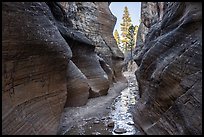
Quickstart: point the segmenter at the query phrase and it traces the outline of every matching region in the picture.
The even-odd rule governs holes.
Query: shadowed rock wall
[[[147,33],[145,36],[136,47],[135,52],[135,60],[139,67],[135,74],[138,80],[140,95],[141,97],[139,101],[135,106],[134,110],[132,110],[134,114],[134,120],[137,126],[143,130],[147,134],[169,134],[173,135],[177,134],[181,135],[186,134],[202,134],[202,37],[202,4],[198,2],[162,2],[164,3],[157,2],[151,3],[143,3],[142,10],[142,25],[148,29],[140,29],[138,33],[143,34]],[[152,10],[157,13],[152,14]]]
[[[108,89],[112,83],[118,81],[118,75],[122,77],[121,70],[121,62],[123,59],[123,55],[115,45],[110,42],[116,43],[112,35],[112,30],[115,23],[115,19],[108,8],[108,2],[101,3],[89,2],[68,2],[64,3],[50,2],[3,2],[2,5],[2,66],[2,134],[56,134],[59,123],[60,117],[64,107],[85,105],[89,98],[108,94]],[[106,27],[110,28],[107,33],[109,35],[101,34],[107,32]],[[93,14],[92,9],[95,11]],[[104,14],[99,12],[105,12]]]
[[[107,63],[112,70],[114,74],[112,79],[117,80],[124,80],[124,78],[121,74],[122,65],[124,57],[122,53],[117,46],[116,42],[112,34],[116,21],[116,17],[110,11],[108,2],[61,2],[66,12],[68,17],[72,23],[74,28],[80,32],[84,32],[83,33],[95,46],[95,51],[98,55],[100,57]]]

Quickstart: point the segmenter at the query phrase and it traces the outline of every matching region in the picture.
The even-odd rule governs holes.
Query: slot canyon
[[[134,67],[134,71],[122,71],[126,64],[124,55],[118,47],[113,35],[113,30],[117,19],[111,12],[109,8],[111,2],[2,2],[2,135],[9,135],[116,135],[120,134],[125,135],[202,135],[202,2],[141,2],[141,22],[138,29],[136,46],[133,50]]]

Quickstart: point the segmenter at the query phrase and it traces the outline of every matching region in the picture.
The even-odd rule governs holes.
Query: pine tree
[[[129,12],[127,7],[125,7],[124,10],[123,19],[122,17],[123,21],[120,25],[121,25],[122,37],[121,41],[123,44],[125,52],[128,50],[128,45],[129,39],[127,38],[128,30],[132,23],[131,22],[131,17],[129,16]]]
[[[131,25],[128,30],[127,38],[129,39],[128,45],[128,49],[130,49],[131,56],[130,63],[130,70],[132,71],[133,56],[133,52],[132,54],[133,50],[133,49],[136,43],[135,40],[135,32],[134,34],[135,30],[136,27],[132,26],[134,25]]]
[[[124,48],[125,47],[121,46],[121,41],[120,36],[117,30],[117,28],[114,32],[114,37],[119,48],[122,52],[124,52]]]
[[[135,28],[132,24],[128,29],[127,39],[128,38],[129,39],[128,44],[128,50],[132,50],[134,48],[135,42]]]
[[[134,38],[135,40],[135,44],[137,40],[137,38],[138,28],[140,28],[136,25],[135,24],[134,36],[135,34]]]
[[[117,43],[118,46],[120,43],[120,37],[118,32],[117,29],[114,31],[114,37]]]

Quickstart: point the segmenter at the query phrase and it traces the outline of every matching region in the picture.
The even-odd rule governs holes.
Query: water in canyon
[[[135,77],[134,72],[126,71],[128,72],[124,72],[124,76],[128,79],[128,84],[126,88],[121,91],[120,92],[120,93],[109,106],[106,106],[107,113],[103,114],[100,114],[100,113],[96,116],[91,116],[83,119],[82,121],[75,125],[70,128],[65,134],[68,135],[134,135],[139,134],[140,131],[135,128],[132,115],[130,112],[130,108],[134,106],[134,104],[138,102],[137,101],[139,97],[137,82]],[[101,102],[102,104],[106,101],[101,100],[100,104]]]

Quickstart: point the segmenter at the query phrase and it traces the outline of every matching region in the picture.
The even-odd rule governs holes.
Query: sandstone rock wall
[[[144,52],[145,48],[143,48],[146,36],[147,35],[150,28],[152,26],[157,22],[161,21],[163,17],[165,8],[166,8],[166,2],[142,2],[141,5],[141,22],[138,29],[137,39],[136,44],[137,48],[135,48],[134,53],[134,57],[136,60],[138,65],[140,64],[141,60],[140,56],[141,57],[143,57],[139,54],[142,54]]]
[[[141,40],[141,47],[137,44],[135,52],[135,60],[139,67],[135,74],[138,81],[141,98],[133,110],[135,124],[147,134],[164,134],[164,135],[168,134],[173,135],[177,134],[181,135],[186,134],[202,134],[202,58],[202,4],[198,2],[167,2],[162,7],[162,3],[153,3],[161,8],[156,8],[147,2],[142,5],[148,7],[150,6],[154,9],[147,10],[144,8],[141,9],[147,14],[142,16],[143,25],[148,28],[148,32],[145,37],[144,44]],[[155,10],[155,17],[151,12]],[[146,32],[139,32],[141,34]],[[143,31],[143,29],[138,30]]]
[[[116,42],[112,34],[116,21],[116,17],[110,11],[108,2],[61,2],[62,5],[66,12],[68,17],[72,23],[74,28],[80,32],[84,32],[83,33],[96,47],[95,46],[95,51],[99,57],[101,57],[109,66],[112,70],[115,75],[113,75],[115,80],[124,80],[124,78],[120,73],[123,66],[123,61],[124,57],[122,53],[117,46]]]
[[[115,19],[108,8],[108,2],[101,3],[89,2],[68,2],[64,3],[50,2],[3,2],[2,9],[2,58],[2,134],[56,134],[59,123],[60,117],[64,107],[72,106],[72,107],[84,105],[90,97],[95,97],[108,94],[108,90],[113,81],[119,80],[118,76],[122,77],[120,69],[123,58],[123,54],[117,49],[116,45],[111,43],[116,43],[111,32],[113,28]]]

